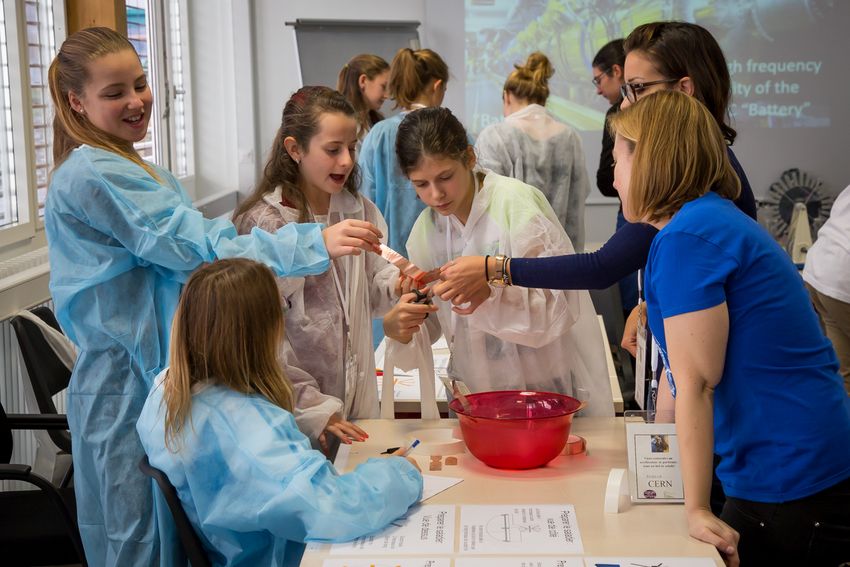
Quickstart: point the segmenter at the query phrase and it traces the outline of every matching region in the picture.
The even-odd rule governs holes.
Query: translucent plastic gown
[[[286,336],[282,354],[287,374],[295,389],[296,401],[296,421],[303,432],[315,441],[333,414],[338,413],[349,419],[377,418],[379,413],[371,321],[373,317],[382,317],[397,301],[394,290],[399,270],[372,252],[337,259],[333,262],[337,280],[348,304],[350,324],[346,323],[344,308],[331,270],[319,275],[297,278],[278,278],[278,285],[285,309]],[[257,227],[274,233],[285,225],[299,221],[299,210],[281,204],[281,193],[279,188],[270,193],[235,221],[240,233],[246,233]],[[373,223],[386,235],[386,224],[373,202],[345,191],[332,196],[328,214],[315,219],[331,225],[346,219],[364,220]],[[352,376],[346,361],[353,354],[355,358],[357,376]]]
[[[167,363],[169,331],[182,285],[194,269],[215,259],[238,256],[256,259],[269,265],[279,275],[302,275],[326,272],[329,263],[319,225],[290,225],[273,235],[258,229],[249,236],[239,236],[228,221],[204,219],[171,173],[155,167],[159,181],[133,162],[107,151],[84,146],[74,151],[53,174],[44,213],[51,269],[50,287],[58,320],[80,351],[68,390],[68,415],[73,444],[74,480],[80,529],[89,565],[149,566],[157,563],[158,545],[153,517],[151,482],[137,468],[143,453],[134,427],[153,380]]]
[[[590,399],[584,415],[614,416],[613,404],[603,344],[596,314],[587,291],[567,291],[507,287],[493,289],[490,296],[472,315],[464,316],[452,312],[450,303],[437,300],[439,323],[451,349],[449,375],[464,381],[473,392],[518,389],[555,392]],[[488,172],[480,190],[475,196],[466,225],[462,225],[454,216],[445,217],[430,209],[422,213],[413,228],[407,246],[410,260],[426,271],[434,269],[461,255],[503,255],[521,257],[551,256],[574,253],[572,245],[543,194],[536,189],[517,180]]]
[[[584,250],[585,229],[584,224],[585,201],[590,191],[590,183],[586,168],[582,143],[576,131],[556,119],[541,105],[532,104],[506,117],[504,122],[488,126],[480,134],[476,142],[476,148],[480,165],[496,173],[517,179],[537,188],[545,195],[576,250],[580,252]]]
[[[174,453],[166,447],[164,440],[164,410],[161,384],[151,391],[138,423],[139,436],[152,465],[164,472],[176,489],[184,509],[207,550],[214,565],[235,566],[299,565],[304,541],[340,542],[353,539],[378,530],[405,514],[409,506],[418,501],[422,490],[422,477],[410,463],[399,457],[370,459],[350,473],[340,476],[322,454],[311,449],[308,439],[299,431],[291,414],[258,395],[246,395],[218,385],[196,386],[189,419]],[[164,542],[176,538],[168,512],[157,507]]]

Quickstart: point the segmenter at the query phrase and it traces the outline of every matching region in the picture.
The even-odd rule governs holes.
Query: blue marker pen
[[[400,456],[405,457],[407,457],[412,451],[416,447],[420,444],[420,440],[418,439],[414,439],[414,440],[410,445]]]

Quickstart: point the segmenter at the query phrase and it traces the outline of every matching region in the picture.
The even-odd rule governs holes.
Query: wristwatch
[[[489,284],[494,287],[503,287],[511,285],[511,281],[506,268],[509,258],[504,255],[496,255],[492,257],[496,260],[496,268],[492,277],[487,280]]]

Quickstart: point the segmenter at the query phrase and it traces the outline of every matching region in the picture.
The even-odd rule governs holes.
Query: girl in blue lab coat
[[[219,260],[196,271],[185,285],[174,319],[169,368],[159,375],[138,421],[139,436],[152,465],[164,471],[175,488],[189,518],[215,565],[298,565],[306,541],[345,541],[376,531],[404,514],[421,495],[422,478],[412,458],[371,459],[350,473],[341,476],[299,430],[292,415],[293,389],[276,358],[285,327],[276,282],[269,268],[246,259]]]
[[[239,237],[230,222],[204,219],[171,173],[142,159],[132,145],[145,138],[153,104],[150,87],[135,50],[126,38],[107,28],[87,28],[67,37],[49,69],[49,84],[54,107],[54,163],[45,209],[45,224],[51,268],[50,287],[60,324],[81,350],[68,389],[68,418],[74,445],[75,488],[80,529],[89,565],[156,565],[159,544],[154,527],[151,484],[136,467],[143,455],[134,426],[154,378],[165,365],[170,324],[183,283],[194,269],[217,258],[239,256],[254,258],[270,265],[278,275],[305,275],[325,272],[331,257],[371,248],[378,242],[379,231],[369,223],[351,220],[325,230],[317,224],[288,225],[273,235],[262,231]]]

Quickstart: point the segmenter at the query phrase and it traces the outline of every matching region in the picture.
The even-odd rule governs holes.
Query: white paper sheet
[[[463,481],[462,478],[447,477],[423,474],[423,493],[420,502],[423,502],[439,493],[444,491]]]
[[[716,567],[715,561],[709,558],[665,557],[590,557],[585,559],[585,567]]]
[[[522,557],[477,558],[465,557],[455,559],[454,563],[454,567],[585,567],[584,560],[580,557],[543,557],[526,556]]]
[[[451,558],[409,558],[384,558],[380,559],[362,558],[343,558],[326,559],[323,563],[323,567],[451,567]]]
[[[527,553],[529,549],[534,549],[536,553],[547,554],[582,554],[583,547],[578,527],[574,505],[482,505],[482,506],[461,506],[461,532],[460,554],[506,554]]]
[[[411,509],[407,515],[378,533],[358,538],[351,542],[332,544],[330,552],[333,555],[346,555],[369,556],[403,554],[450,554],[454,551],[455,505],[424,505]]]

